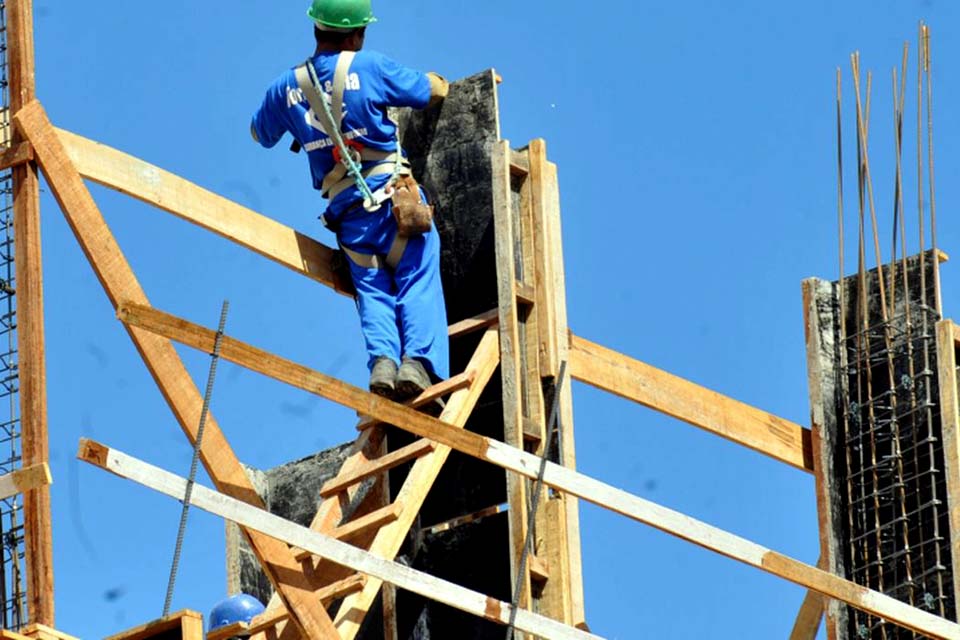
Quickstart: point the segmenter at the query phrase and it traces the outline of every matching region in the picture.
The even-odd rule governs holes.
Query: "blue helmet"
[[[256,616],[264,612],[265,608],[261,602],[252,596],[245,594],[238,594],[229,597],[216,604],[210,612],[209,621],[209,631],[239,622],[249,622]]]

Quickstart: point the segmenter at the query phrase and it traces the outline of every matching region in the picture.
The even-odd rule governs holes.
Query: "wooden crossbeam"
[[[476,371],[469,369],[465,371],[426,389],[420,395],[404,404],[413,408],[421,408],[455,391],[469,387],[476,378]],[[367,418],[358,423],[357,430],[362,431],[383,423]]]
[[[31,161],[34,159],[33,147],[28,143],[21,143],[0,152],[0,172]]]
[[[402,510],[402,504],[395,502],[340,526],[330,532],[330,536],[341,541],[349,542],[385,525],[395,521],[400,517]],[[303,562],[311,558],[308,551],[299,550],[295,552],[297,561]]]
[[[914,631],[944,640],[957,640],[960,636],[959,625],[766,548],[742,538],[559,465],[547,462],[543,479],[545,484],[693,543],[830,597]],[[231,338],[224,336],[221,342],[221,358],[296,387],[306,390],[395,425],[407,431],[535,480],[542,459],[500,442],[458,428]],[[122,320],[205,352],[212,350],[216,335],[214,331],[150,308],[123,304],[119,314]]]
[[[570,373],[576,379],[661,412],[808,472],[813,473],[813,459],[810,430],[795,423],[758,409],[576,336],[571,336]]]
[[[356,548],[205,487],[195,484],[190,503],[199,508],[331,560],[337,563],[419,595],[502,625],[509,623],[511,611],[510,605]],[[80,459],[115,474],[177,499],[183,499],[186,483],[185,479],[98,443],[82,439],[78,455]],[[600,637],[523,610],[517,610],[515,628],[548,640],[588,640]],[[318,636],[328,638],[338,636]]]
[[[57,201],[112,304],[116,305],[119,299],[149,303],[138,281],[40,104],[35,101],[22,108],[13,118],[15,124],[34,147],[37,160]],[[252,548],[269,578],[293,614],[296,624],[305,637],[332,637],[336,632],[327,613],[313,596],[313,588],[303,575],[289,548],[279,541],[252,531],[246,533]],[[203,398],[169,340],[129,326],[128,333],[190,442],[195,442]],[[218,489],[259,507],[262,502],[213,416],[208,416],[200,455],[205,468]]]
[[[351,473],[339,475],[326,483],[320,490],[321,497],[327,498],[340,492],[350,486],[355,485],[370,477],[381,474],[433,451],[436,444],[428,439],[421,439],[369,463],[365,466]]]
[[[499,318],[499,309],[493,309],[484,313],[453,324],[448,327],[448,337],[454,338],[485,329],[496,324]]]
[[[69,156],[82,176],[102,185],[119,191],[210,231],[344,294],[352,290],[352,285],[340,280],[332,268],[333,250],[311,238],[258,213],[200,187],[184,179],[125,153],[58,128],[58,133]]]
[[[4,499],[19,493],[24,493],[35,488],[52,484],[52,478],[48,464],[44,462],[11,472],[0,477],[0,499]]]

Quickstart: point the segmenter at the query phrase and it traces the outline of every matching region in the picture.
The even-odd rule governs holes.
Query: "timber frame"
[[[256,638],[353,638],[378,593],[389,611],[392,587],[409,589],[503,625],[510,618],[510,605],[392,563],[398,545],[450,451],[457,451],[507,470],[512,568],[516,570],[528,528],[534,526],[546,542],[534,550],[518,594],[521,609],[531,609],[534,581],[540,581],[539,613],[518,611],[517,628],[542,638],[597,638],[587,629],[582,584],[577,500],[585,500],[809,589],[791,638],[814,638],[825,599],[838,600],[933,638],[960,639],[960,626],[574,471],[571,383],[560,388],[560,455],[546,464],[543,479],[556,493],[530,522],[526,503],[548,441],[543,389],[567,363],[572,378],[656,410],[815,476],[823,482],[813,454],[816,431],[747,405],[579,337],[567,328],[556,165],[547,161],[545,142],[537,139],[518,152],[501,140],[491,148],[499,308],[450,327],[451,335],[483,332],[468,368],[406,407],[226,336],[220,352],[224,359],[358,411],[363,416],[357,441],[335,484],[308,531],[268,513],[215,419],[208,418],[200,457],[217,490],[196,487],[193,503],[238,523],[278,594],[268,611],[241,630]],[[210,352],[216,332],[153,308],[83,181],[96,182],[158,207],[348,296],[350,289],[332,267],[333,250],[277,222],[131,156],[53,126],[34,94],[30,0],[8,1],[11,56],[11,120],[16,130],[0,162],[14,167],[20,319],[25,464],[43,465],[47,459],[38,179],[41,170],[79,244],[186,437],[195,443],[202,400],[172,343]],[[53,597],[48,476],[33,476],[27,523],[31,621],[53,624]],[[182,480],[98,443],[82,441],[80,459],[178,498],[183,495]],[[948,427],[951,482],[960,487],[960,445],[955,358],[960,332],[951,321],[939,324],[941,376]],[[417,461],[398,500],[371,499],[362,513],[343,513],[359,478],[380,477],[401,459]],[[463,429],[481,392],[499,367],[504,401],[504,442]],[[380,425],[390,424],[422,438],[406,450],[387,452]],[[443,394],[448,406],[439,419],[418,412],[414,407]],[[347,603],[331,616],[326,604],[342,598]],[[951,517],[960,521],[960,509],[951,504]],[[132,630],[122,637],[145,637]]]

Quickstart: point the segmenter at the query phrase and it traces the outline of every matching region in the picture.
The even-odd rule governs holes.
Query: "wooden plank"
[[[499,309],[494,309],[451,325],[448,329],[448,334],[450,338],[454,338],[485,329],[496,324],[499,319]]]
[[[398,503],[393,503],[340,526],[330,532],[330,536],[344,542],[350,542],[374,529],[377,529],[398,519],[402,511],[402,505]],[[295,550],[297,562],[303,562],[310,559],[309,551]]]
[[[29,637],[13,631],[4,629],[0,629],[0,640],[31,640]]]
[[[554,586],[548,586],[544,593],[544,601],[557,598],[556,585],[560,576],[564,588],[559,590],[559,597],[569,598],[570,616],[575,626],[585,625],[585,611],[578,502],[574,496],[565,495],[551,501],[551,507],[547,513],[550,518],[543,524],[565,542],[563,547],[546,549],[554,574]],[[543,218],[536,223],[545,229],[546,255],[551,264],[546,273],[553,298],[552,315],[545,330],[554,332],[557,352],[557,371],[546,369],[554,380],[559,372],[559,362],[569,362],[570,356],[569,330],[567,312],[564,258],[558,172],[556,164],[548,162],[539,182],[543,183]],[[564,467],[576,469],[576,446],[573,413],[572,384],[564,384],[560,392],[559,418],[560,462]],[[535,150],[539,142],[533,142],[530,147]]]
[[[243,621],[219,627],[208,632],[206,636],[206,640],[229,640],[235,637],[246,637],[250,635],[250,625]]]
[[[49,456],[45,352],[41,227],[38,171],[34,163],[16,165],[12,171],[16,296],[22,465],[28,466],[48,462]],[[25,494],[23,504],[23,522],[27,571],[26,582],[28,617],[32,622],[55,626],[51,504],[49,487],[45,486]],[[35,70],[32,2],[27,0],[5,3],[6,18],[7,68],[9,83],[9,110],[15,114],[35,99]],[[23,132],[13,130],[10,140],[14,146],[24,142]]]
[[[31,623],[22,628],[20,632],[24,635],[37,640],[80,640],[76,637],[46,625],[38,623]]]
[[[515,282],[516,292],[516,299],[518,304],[532,307],[536,301],[536,290],[534,286],[526,282]]]
[[[32,146],[28,143],[23,142],[0,152],[0,171],[5,170],[33,161],[34,155]]]
[[[171,632],[181,629],[185,619],[199,620],[202,628],[202,615],[196,611],[182,610],[162,618],[145,623],[105,638],[105,640],[146,640],[157,637],[170,635]]]
[[[516,277],[514,224],[511,200],[511,184],[509,167],[511,151],[508,142],[502,141],[492,151],[495,240],[499,309],[500,348],[504,442],[519,448],[523,447],[522,371],[519,326],[518,285]],[[528,511],[525,482],[515,476],[507,474],[507,495],[510,506],[508,516],[511,586],[515,591],[528,525]],[[531,588],[529,574],[527,570],[520,582],[520,593],[513,595],[521,608],[530,608]]]
[[[341,492],[348,487],[355,485],[372,476],[382,474],[396,467],[411,461],[433,451],[436,445],[431,440],[421,439],[409,445],[368,463],[364,467],[357,469],[351,473],[339,475],[326,483],[321,489],[320,496],[326,498]]]
[[[181,636],[182,640],[203,640],[204,636],[204,626],[202,616],[198,614],[195,616],[186,616],[181,619]]]
[[[960,559],[960,493],[960,395],[958,391],[957,368],[957,339],[954,323],[950,320],[944,320],[936,323],[938,377],[940,398],[940,414],[942,429],[945,471],[948,489],[946,496],[949,516],[950,530],[952,534],[951,547],[952,557]],[[960,562],[955,562],[952,577],[954,594],[960,594],[960,572],[955,569],[960,566]]]
[[[415,398],[404,403],[413,408],[420,408],[434,402],[438,399],[455,391],[469,387],[475,379],[477,373],[472,370],[467,370],[428,388]],[[358,423],[356,429],[362,431],[383,423],[367,418]]]
[[[552,246],[550,214],[547,210],[550,197],[548,190],[550,185],[547,179],[548,169],[545,140],[540,139],[532,141],[529,146],[529,158],[532,212],[535,222],[534,226],[537,232],[534,238],[534,262],[538,323],[540,330],[540,353],[541,375],[545,377],[556,377],[559,372],[558,339],[556,305],[556,287]]]
[[[400,519],[378,531],[377,537],[369,548],[385,558],[394,558],[402,545],[450,451],[449,447],[441,447],[415,463],[397,497],[405,505]],[[476,380],[470,387],[455,392],[450,398],[441,418],[462,428],[498,366],[499,351],[497,329],[491,328],[486,331],[466,368],[477,372]],[[383,429],[375,428],[363,432],[351,449],[350,454],[341,469],[341,473],[347,473],[382,455]],[[341,606],[340,612],[349,613],[346,618],[350,625],[349,629],[341,629],[341,640],[358,630],[365,612],[373,603],[381,583],[372,580],[363,591]],[[322,502],[311,524],[312,531],[332,532],[342,518],[343,501],[339,500],[327,500]],[[317,579],[328,578],[324,562],[310,566],[311,574]],[[272,598],[267,610],[282,607],[278,600]]]
[[[508,505],[505,504],[501,505],[495,505],[481,510],[468,515],[458,517],[430,527],[426,529],[426,533],[435,534],[455,528],[507,511]]]
[[[196,507],[306,550],[359,572],[425,597],[502,625],[509,623],[511,609],[510,605],[356,548],[200,485],[195,485],[190,503]],[[177,499],[182,499],[186,486],[185,479],[89,440],[82,440],[78,454],[81,459],[103,469]],[[548,640],[585,640],[599,637],[520,609],[516,615],[516,627]]]
[[[13,121],[34,146],[37,158],[52,191],[112,304],[121,299],[149,304],[146,296],[80,176],[75,169],[40,104],[34,101],[17,113]],[[190,442],[195,442],[203,398],[169,340],[128,326],[128,333]],[[286,545],[261,534],[248,532],[248,538],[265,571],[293,612],[299,628],[307,637],[319,637],[335,633],[330,618],[312,595],[313,591]],[[208,416],[200,456],[208,473],[218,488],[251,504],[263,505],[213,416]]]
[[[565,492],[670,534],[846,603],[915,631],[946,640],[960,639],[960,626],[884,595],[795,560],[742,538],[559,465],[547,462],[543,482],[558,491]],[[220,342],[222,358],[286,383],[380,418],[409,432],[432,440],[531,479],[536,479],[540,465],[540,458],[500,442],[461,429],[231,338],[225,335]],[[216,332],[156,310],[125,304],[120,311],[121,319],[205,352],[213,348]]]
[[[603,347],[576,336],[571,336],[571,374],[574,378],[671,416],[808,472],[813,472],[813,457],[810,430],[792,422],[755,408]]]
[[[346,295],[352,290],[352,284],[341,280],[331,267],[332,249],[303,234],[162,169],[119,151],[58,128],[58,133],[71,159],[82,176],[164,210],[186,221],[208,230]]]
[[[0,499],[4,499],[19,493],[25,493],[34,489],[52,484],[52,478],[48,464],[44,462],[11,472],[0,477]]]

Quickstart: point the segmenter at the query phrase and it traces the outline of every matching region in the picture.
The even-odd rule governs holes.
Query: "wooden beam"
[[[165,617],[142,624],[114,635],[109,636],[104,640],[147,640],[155,638],[175,638],[180,639],[180,635],[175,632],[183,629],[185,621],[191,620],[199,623],[202,637],[202,615],[196,611],[186,610],[181,610]],[[188,636],[184,635],[182,640],[188,640]],[[189,640],[193,640],[197,636],[191,636]]]
[[[503,441],[515,447],[523,448],[523,373],[519,325],[520,313],[518,302],[519,287],[516,276],[516,243],[512,199],[510,167],[511,150],[508,141],[501,141],[492,150],[493,198],[499,318],[501,375],[501,397],[503,412]],[[521,558],[529,524],[526,485],[521,479],[509,473],[506,478],[507,496],[510,507],[508,513],[510,582],[512,591],[516,591]],[[514,599],[521,608],[530,608],[531,588],[529,571],[525,570],[519,581],[519,593],[513,593]]]
[[[146,296],[80,176],[74,167],[40,104],[34,101],[19,111],[13,121],[34,146],[37,158],[52,191],[110,300],[115,306],[119,298],[149,304]],[[286,545],[261,534],[248,531],[248,538],[266,573],[293,613],[300,629],[306,637],[321,637],[335,633],[330,618],[313,596],[313,590]],[[170,341],[129,326],[128,333],[190,442],[195,442],[202,402],[200,394]],[[218,488],[251,504],[262,506],[262,502],[213,417],[208,416],[201,451],[201,458],[208,473]]]
[[[396,467],[416,459],[434,450],[436,443],[426,439],[421,439],[404,447],[375,460],[351,473],[339,475],[329,481],[321,488],[320,495],[326,499],[344,490],[348,487],[355,485],[370,477],[384,473]]]
[[[399,503],[392,503],[334,529],[327,535],[344,542],[350,542],[356,538],[397,520],[401,514],[403,506]],[[310,552],[302,550],[295,550],[297,562],[303,562],[311,558]]]
[[[455,391],[469,387],[476,378],[476,371],[468,370],[452,377],[428,388],[415,398],[404,403],[412,408],[421,408]],[[362,431],[381,424],[377,420],[367,418],[358,423],[357,430]]]
[[[824,613],[824,606],[823,597],[819,594],[813,591],[808,591],[805,596],[788,640],[816,640]]]
[[[457,337],[485,329],[496,324],[499,319],[499,309],[493,309],[480,315],[455,323],[448,328],[448,334],[450,338]]]
[[[763,411],[576,336],[571,336],[571,374],[573,378],[661,412],[808,472],[813,472],[813,459],[810,430],[792,422]]]
[[[15,145],[0,152],[0,172],[35,160],[32,146],[28,143],[24,142]]]
[[[4,499],[19,493],[25,493],[34,489],[52,484],[52,478],[48,464],[44,462],[17,470],[0,477],[0,499]]]
[[[952,558],[956,558],[952,574],[953,590],[954,594],[960,594],[960,571],[955,570],[960,566],[960,394],[958,390],[957,367],[957,330],[952,320],[944,320],[936,324],[938,377],[940,398],[940,412],[943,442],[945,472],[948,490],[946,496],[950,529],[952,535],[951,548]]]
[[[22,463],[25,467],[49,461],[46,378],[39,180],[36,164],[24,163],[13,167],[12,178],[14,196],[13,211],[16,293]],[[44,486],[24,496],[23,517],[27,575],[26,585],[28,617],[32,622],[55,626],[51,506],[49,487]],[[9,110],[15,114],[35,99],[35,73],[32,0],[18,0],[5,3],[6,13],[7,70],[9,77]],[[24,142],[23,132],[14,130],[10,139],[14,147]]]
[[[114,189],[173,214],[186,221],[208,230],[346,295],[352,290],[352,284],[341,280],[331,267],[333,249],[271,219],[198,186],[178,176],[124,153],[59,128],[58,133],[71,159],[82,176],[102,185]]]
[[[195,485],[190,503],[199,508],[320,556],[408,591],[502,625],[509,623],[511,611],[510,605],[356,548],[205,487]],[[186,486],[185,479],[92,441],[82,439],[78,455],[81,460],[175,498],[182,500]],[[516,628],[548,640],[585,640],[599,637],[519,609],[516,613]]]
[[[546,463],[544,484],[685,540],[767,572],[915,631],[946,640],[960,639],[960,626],[889,597],[800,562],[737,536],[554,463]],[[221,358],[378,418],[416,435],[427,438],[531,479],[536,479],[540,465],[540,458],[495,440],[466,431],[231,338],[225,335],[221,340]],[[160,334],[207,353],[213,348],[216,332],[153,309],[134,305],[122,305],[119,315],[123,321]]]

